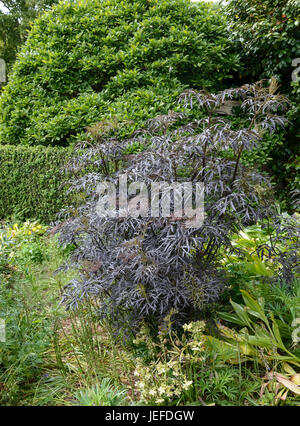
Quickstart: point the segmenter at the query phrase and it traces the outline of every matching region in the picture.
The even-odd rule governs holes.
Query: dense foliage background
[[[281,85],[281,90],[289,95],[292,102],[289,116],[290,124],[287,134],[279,137],[278,142],[268,152],[269,160],[263,162],[275,178],[279,189],[278,196],[283,201],[286,208],[290,207],[289,196],[284,196],[283,188],[294,190],[299,186],[300,178],[299,172],[300,146],[300,95],[299,82],[292,82],[292,73],[297,70],[295,60],[300,57],[300,3],[296,0],[230,0],[226,6],[226,10],[230,27],[231,38],[241,56],[240,77],[248,81],[263,77],[268,79],[273,76],[277,78]]]
[[[290,85],[291,81],[292,67],[292,61],[299,56],[300,44],[300,8],[298,0],[230,0],[227,6],[227,10],[232,36],[239,44],[240,52],[245,58],[246,63],[245,72],[248,75],[267,77],[275,76],[285,83]]]
[[[73,0],[61,3],[36,20],[27,40],[18,56],[8,84],[0,101],[0,138],[2,143],[19,144],[67,145],[81,137],[86,126],[94,123],[102,117],[116,116],[124,120],[136,120],[138,124],[157,112],[166,112],[176,97],[185,86],[205,87],[209,89],[222,85],[238,66],[237,55],[231,52],[224,15],[206,3],[193,4],[188,0],[175,0],[171,1],[145,0],[120,2],[115,0],[103,0],[82,2]]]
[[[42,12],[50,8],[57,1],[53,0],[2,0],[0,3],[0,57],[4,59],[7,65],[7,68],[10,69],[16,57],[17,52],[20,46],[26,39],[31,24],[41,11]]]
[[[0,206],[0,218],[3,219],[10,217],[18,218],[20,220],[28,218],[35,218],[47,223],[55,220],[57,212],[61,210],[65,204],[67,199],[66,192],[66,187],[62,185],[64,178],[62,174],[62,170],[67,161],[69,152],[65,149],[60,149],[53,147],[46,147],[40,146],[32,147],[0,146],[0,185],[1,189]]]

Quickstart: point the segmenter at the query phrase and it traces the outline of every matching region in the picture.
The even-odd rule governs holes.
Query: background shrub
[[[286,136],[269,150],[268,155],[271,159],[267,165],[277,182],[280,196],[284,209],[291,207],[289,192],[296,189],[299,185],[300,177],[298,163],[300,153],[299,149],[300,129],[300,87],[299,82],[292,82],[292,73],[296,70],[293,61],[300,56],[300,3],[296,0],[230,0],[226,7],[230,28],[231,38],[241,56],[241,65],[240,78],[248,80],[262,78],[270,78],[274,76],[279,80],[282,92],[288,93],[292,101],[292,105],[289,116],[290,122],[289,130]],[[283,188],[288,189],[287,194],[282,193]]]
[[[230,0],[227,9],[228,16],[231,23],[231,30],[232,36],[238,44],[246,60],[246,68],[244,71],[247,75],[268,77],[275,76],[285,82],[289,85],[291,83],[292,65],[292,61],[299,56],[300,46],[300,36],[299,32],[300,22],[300,3],[296,0]]]
[[[166,113],[185,85],[201,88],[214,89],[229,77],[232,70],[237,68],[237,55],[231,53],[225,18],[216,8],[204,3],[194,4],[188,0],[145,0],[120,2],[116,0],[63,1],[36,20],[26,43],[19,54],[6,88],[0,100],[0,141],[6,144],[34,144],[66,146],[81,135],[86,126],[113,115],[124,120],[134,120],[138,127],[143,120],[158,113]]]
[[[55,219],[55,215],[63,206],[66,202],[66,191],[61,185],[63,181],[63,177],[60,170],[64,165],[69,152],[67,149],[37,146],[38,147],[10,146],[0,146],[0,186],[1,190],[0,207],[0,218],[7,218],[12,215],[19,219],[28,218],[35,218],[47,223]]]

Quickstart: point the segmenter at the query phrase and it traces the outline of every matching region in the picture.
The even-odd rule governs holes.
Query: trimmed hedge
[[[28,219],[37,219],[45,223],[51,222],[64,205],[67,198],[66,191],[62,185],[64,177],[61,170],[70,154],[70,150],[62,148],[35,146],[37,147],[15,146],[8,145],[6,146],[0,146],[0,218],[14,217],[21,220]]]

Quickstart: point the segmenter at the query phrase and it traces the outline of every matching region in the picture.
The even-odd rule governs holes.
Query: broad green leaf
[[[230,322],[243,326],[245,325],[244,321],[241,321],[237,315],[226,313],[219,313],[218,311],[218,316],[222,319],[226,321]]]
[[[283,344],[279,329],[275,319],[273,315],[271,315],[272,323],[272,327],[273,333],[278,345],[278,347],[286,351],[288,351],[287,350],[284,344]]]
[[[236,303],[231,300],[230,302],[234,309],[237,315],[243,324],[243,325],[247,325],[251,328],[251,324],[250,319],[244,306],[240,305]]]
[[[242,295],[245,303],[246,305],[249,309],[252,315],[253,315],[259,318],[266,324],[268,324],[268,320],[265,314],[264,309],[263,302],[261,301],[260,303],[255,300],[247,291],[243,290],[241,290]]]

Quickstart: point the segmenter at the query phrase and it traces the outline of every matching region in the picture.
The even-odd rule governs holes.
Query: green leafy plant
[[[5,320],[6,342],[0,342],[0,405],[36,405],[53,404],[57,394],[52,392],[62,386],[66,387],[66,383],[61,380],[51,381],[49,375],[49,354],[52,350],[53,323],[57,315],[63,316],[63,310],[58,307],[59,287],[64,278],[60,274],[53,278],[53,273],[67,255],[66,250],[59,248],[55,238],[49,239],[44,236],[47,227],[35,222],[27,222],[10,226],[3,224],[0,233],[0,318]],[[62,376],[61,371],[56,371],[56,376]],[[47,395],[42,393],[43,389],[48,391]],[[32,245],[33,251],[29,250]]]
[[[292,101],[292,107],[289,114],[290,124],[288,133],[285,137],[279,134],[277,138],[267,139],[263,149],[252,157],[248,157],[252,161],[256,158],[256,164],[266,167],[272,172],[278,187],[278,195],[285,209],[293,210],[293,206],[290,199],[290,192],[298,188],[299,184],[299,154],[300,122],[299,118],[300,90],[299,65],[298,61],[300,49],[299,29],[300,25],[300,4],[298,0],[229,0],[225,7],[230,27],[231,38],[241,56],[240,80],[276,77],[280,82],[282,91],[289,94]]]
[[[292,65],[293,60],[299,56],[300,44],[299,34],[300,18],[300,6],[298,0],[229,0],[226,9],[231,28],[231,37],[238,43],[244,57],[246,57],[247,69],[244,70],[245,74],[250,74],[256,78],[259,76],[263,76],[267,77],[276,76],[282,80],[286,80],[290,85],[293,68]]]
[[[239,405],[244,403],[247,397],[251,395],[255,398],[255,394],[259,392],[261,384],[257,379],[253,379],[250,372],[240,366],[231,365],[224,360],[235,358],[235,351],[223,341],[213,338],[206,333],[207,324],[203,321],[194,321],[184,325],[181,333],[172,332],[172,316],[168,316],[159,331],[158,338],[152,337],[147,328],[142,329],[133,343],[136,360],[135,381],[135,390],[139,392],[141,402],[150,405]]]
[[[119,406],[126,405],[126,391],[114,386],[111,380],[105,377],[100,383],[86,390],[80,390],[76,395],[76,397],[80,406]]]
[[[10,68],[15,59],[18,49],[25,40],[32,21],[36,18],[38,14],[48,9],[52,4],[57,2],[54,0],[33,0],[29,1],[17,0],[1,0],[0,23],[0,57],[4,59]]]
[[[251,279],[266,277],[272,277],[274,274],[276,269],[276,265],[270,258],[269,253],[266,249],[268,244],[270,244],[270,236],[274,235],[273,229],[269,227],[264,228],[259,224],[258,224],[247,227],[232,237],[232,245],[236,248],[235,252],[224,254],[223,262],[232,278],[238,280],[241,286],[241,280],[247,281]]]
[[[186,85],[210,89],[222,86],[223,80],[229,78],[233,69],[238,67],[238,56],[231,52],[231,44],[228,39],[225,17],[220,11],[205,3],[194,4],[188,0],[143,0],[127,1],[96,0],[81,1],[74,0],[66,2],[61,2],[36,20],[25,44],[21,50],[0,100],[0,143],[13,144],[67,145],[82,138],[86,127],[104,118],[115,116],[124,120],[134,120],[134,124],[128,124],[129,132],[157,113],[166,113],[176,98]]]
[[[230,252],[224,252],[222,263],[225,267],[230,277],[231,289],[249,289],[253,290],[254,294],[259,294],[260,289],[267,294],[267,288],[274,289],[280,288],[277,286],[270,286],[270,282],[287,281],[289,277],[288,269],[292,270],[292,264],[287,269],[285,263],[289,256],[293,259],[295,278],[299,277],[299,264],[298,260],[299,252],[299,215],[295,214],[292,217],[285,213],[280,215],[277,225],[270,220],[270,218],[262,222],[247,227],[232,236],[232,244],[235,250]],[[270,300],[275,297],[270,290]],[[282,252],[282,256],[277,255]]]
[[[234,310],[234,314],[226,313],[219,313],[220,318],[243,327],[238,332],[225,326],[220,324],[219,328],[221,332],[236,349],[244,360],[250,359],[254,359],[265,365],[271,362],[280,363],[285,362],[293,364],[300,367],[300,361],[299,354],[295,353],[295,349],[291,347],[293,343],[291,329],[293,324],[285,324],[271,313],[268,316],[265,310],[264,300],[260,298],[256,300],[245,290],[241,290],[242,296],[245,304],[243,305],[230,301]]]

